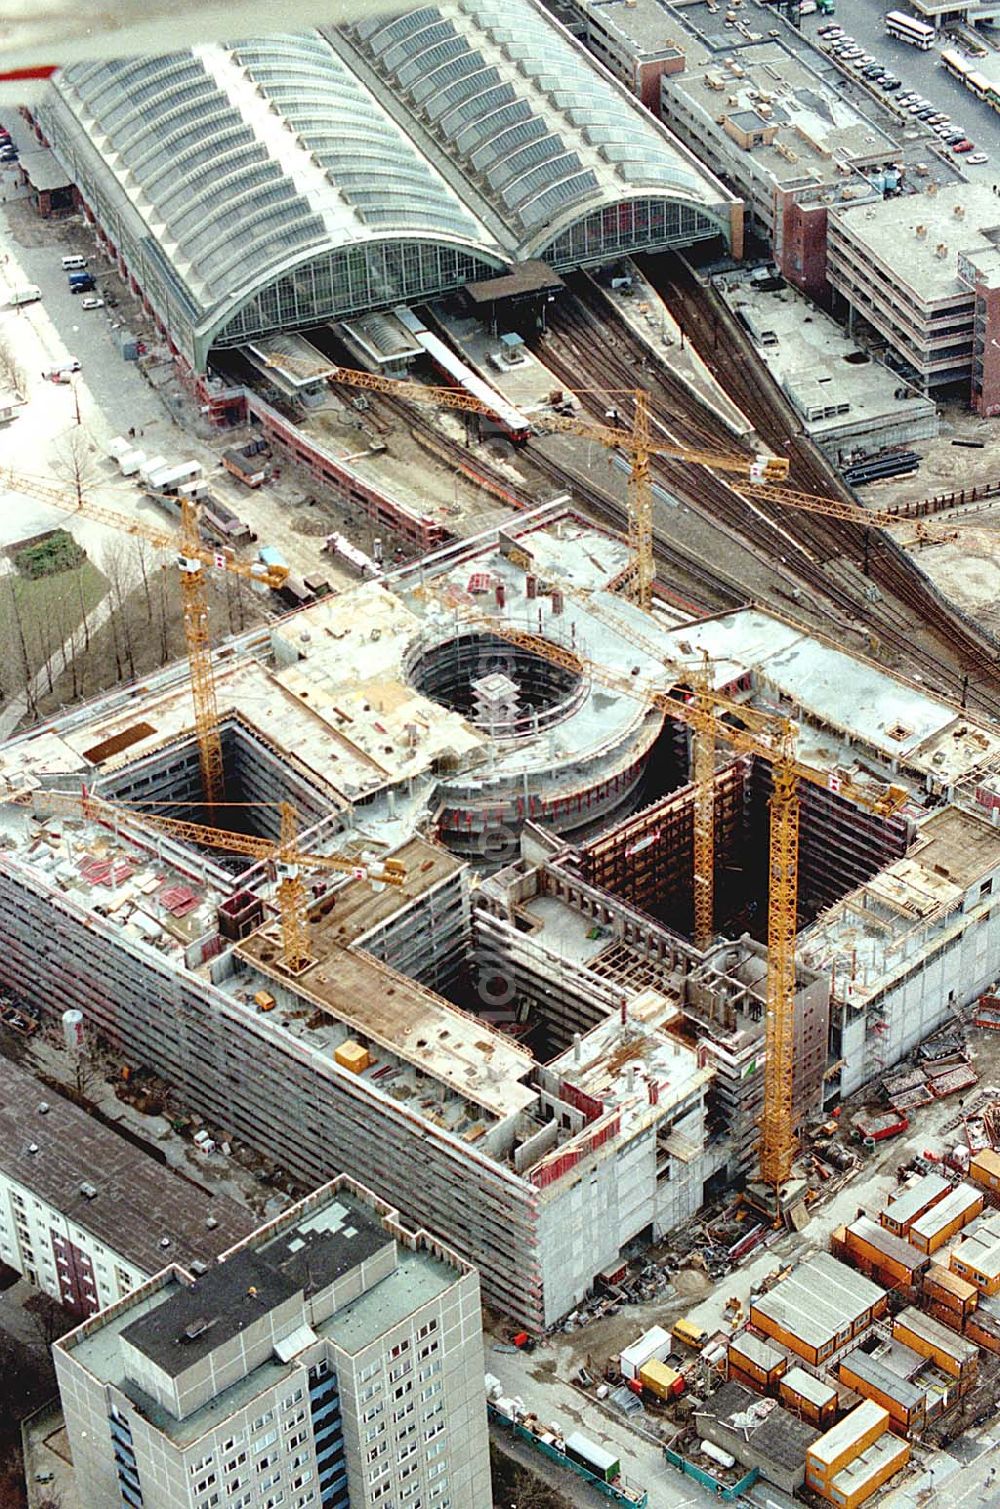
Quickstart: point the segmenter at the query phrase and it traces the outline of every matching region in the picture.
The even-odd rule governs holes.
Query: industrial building
[[[827,215],[835,204],[877,203],[900,185],[901,144],[844,95],[821,53],[812,53],[799,37],[793,42],[760,13],[732,5],[722,17],[716,5],[699,0],[665,10],[654,0],[568,0],[555,7],[607,68],[639,97],[716,174],[744,198],[748,228],[771,245],[777,268],[788,280],[815,298],[825,292]]]
[[[414,1501],[441,1509],[487,1509],[491,1502],[479,1289],[476,1272],[426,1235],[401,1226],[396,1212],[354,1182],[338,1178],[227,1250],[200,1278],[173,1263],[131,1294],[61,1339],[53,1350],[79,1500],[92,1505],[121,1503],[146,1509],[202,1509],[217,1504],[294,1509],[320,1503],[333,1509]]]
[[[846,303],[851,319],[859,315],[878,332],[924,391],[958,383],[969,390],[972,407],[985,418],[1000,413],[1000,346],[994,345],[1000,325],[1000,233],[997,228],[997,201],[990,185],[963,182],[939,187],[930,184],[922,194],[861,208],[838,206],[830,215],[828,231],[828,275],[831,286]]]
[[[687,729],[649,696],[708,658],[720,690],[796,718],[800,757],[816,774],[801,785],[800,919],[808,923],[795,974],[793,1120],[797,1126],[946,1019],[1000,974],[1000,939],[986,916],[989,877],[1000,870],[1000,835],[986,813],[1000,739],[961,709],[775,616],[752,608],[697,621],[641,614],[611,590],[628,562],[623,543],[556,503],[319,603],[233,644],[215,675],[228,795],[262,839],[277,840],[280,801],[296,807],[302,844],[361,865],[392,856],[403,873],[398,889],[327,875],[311,893],[304,967],[285,968],[275,877],[266,862],[242,868],[111,809],[45,795],[87,788],[97,798],[200,812],[199,767],[187,670],[176,666],[7,743],[0,753],[0,899],[6,920],[0,977],[40,1017],[75,1006],[122,1063],[152,1066],[219,1134],[239,1136],[310,1188],[339,1170],[368,1179],[407,1216],[477,1264],[488,1301],[536,1331],[570,1311],[630,1243],[654,1239],[690,1220],[710,1192],[752,1171],[761,1085],[767,951],[760,939],[770,772],[766,759],[717,751],[718,938],[703,950],[690,942],[692,810]],[[820,940],[866,886],[886,913],[884,953],[853,946],[854,972],[887,970],[867,993]],[[849,800],[842,782],[862,800],[899,784],[907,800],[891,817]],[[529,627],[556,659],[493,631]],[[879,1059],[864,1050],[877,1016],[891,1018]],[[920,883],[930,885],[934,906],[914,911]]]
[[[719,239],[740,249],[740,203],[661,125],[647,116],[533,0],[513,0],[500,14],[481,0],[453,4],[370,18],[339,29],[200,46],[191,53],[114,60],[66,68],[36,114],[37,131],[73,182],[101,240],[185,364],[203,373],[211,349],[440,295],[540,259],[557,271],[607,262],[627,253]]]
[[[153,1158],[4,1058],[0,1060],[0,1259],[69,1310],[86,1317],[124,1298],[170,1261],[198,1273],[255,1228],[252,1213],[224,1195],[211,1193]]]

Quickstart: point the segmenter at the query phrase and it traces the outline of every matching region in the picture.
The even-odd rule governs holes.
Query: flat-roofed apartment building
[[[0,1059],[0,1259],[78,1316],[86,1316],[122,1298],[167,1264],[175,1261],[198,1273],[256,1227],[254,1214],[223,1194],[215,1194],[168,1168],[6,1059]]]
[[[485,1406],[479,1284],[476,1272],[430,1238],[401,1226],[395,1211],[343,1177],[331,1182],[246,1238],[198,1278],[173,1265],[62,1339],[53,1350],[80,1503],[92,1507],[121,1503],[133,1509],[319,1509],[374,1509],[419,1504],[422,1509],[488,1509],[492,1501]]]
[[[883,336],[925,391],[952,384],[968,385],[973,408],[986,417],[1000,413],[1000,349],[995,343],[1000,325],[1000,204],[988,184],[958,183],[939,188],[931,185],[920,195],[862,207],[840,206],[830,215],[828,235],[828,275],[831,286],[847,302],[852,316],[861,316]]]

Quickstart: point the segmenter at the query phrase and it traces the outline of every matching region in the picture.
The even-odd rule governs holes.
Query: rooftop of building
[[[805,960],[816,969],[836,967],[838,995],[859,1007],[927,948],[929,939],[945,936],[956,923],[967,891],[978,882],[982,883],[1000,864],[1000,832],[983,817],[956,807],[942,808],[920,822],[912,854],[888,866],[832,906],[800,936],[800,949]],[[959,873],[952,879],[947,864],[954,863]],[[934,841],[939,832],[944,840],[939,848]]]
[[[6,1058],[0,1058],[0,1167],[3,1173],[148,1276],[158,1271],[167,1260],[188,1267],[194,1262],[209,1263],[252,1231],[256,1223],[252,1213],[224,1195],[212,1193],[162,1165],[123,1136],[101,1124],[76,1105],[54,1093]]]
[[[695,1407],[694,1418],[701,1429],[706,1418],[713,1422],[715,1432],[739,1460],[743,1460],[743,1449],[750,1449],[755,1461],[768,1462],[781,1469],[794,1471],[801,1468],[806,1452],[820,1435],[816,1429],[769,1399],[763,1399],[740,1383],[728,1381],[706,1402]]]
[[[782,1383],[817,1407],[822,1408],[838,1398],[837,1390],[830,1385],[809,1372],[800,1365],[796,1365],[789,1368],[782,1378]]]
[[[400,1227],[395,1213],[349,1181],[339,1179],[311,1195],[245,1240],[207,1275],[194,1281],[176,1267],[163,1273],[110,1310],[92,1318],[57,1344],[99,1380],[123,1391],[151,1424],[179,1446],[189,1445],[214,1424],[289,1375],[299,1354],[318,1339],[329,1339],[350,1353],[373,1343],[417,1308],[449,1290],[468,1269],[437,1248],[431,1251],[423,1237]],[[130,1377],[127,1347],[134,1348],[172,1379],[225,1345],[276,1306],[285,1306],[287,1312],[272,1354],[181,1420],[149,1395]],[[368,1262],[371,1275],[365,1287],[323,1319],[309,1323],[307,1310],[287,1306],[298,1294],[307,1299]],[[391,1260],[372,1273],[371,1258],[392,1246]]]
[[[860,1216],[846,1229],[858,1238],[872,1246],[885,1257],[899,1263],[909,1270],[926,1266],[929,1261],[928,1256],[904,1239],[887,1230],[866,1216]]]
[[[811,1348],[819,1350],[856,1322],[884,1298],[884,1291],[855,1270],[821,1251],[800,1262],[792,1273],[767,1292],[752,1301],[751,1314],[759,1313]]]
[[[729,1345],[730,1354],[735,1353],[768,1372],[779,1366],[784,1359],[783,1353],[749,1331],[742,1331],[733,1336]]]
[[[886,1203],[886,1212],[896,1223],[904,1223],[912,1219],[932,1203],[943,1196],[951,1186],[949,1181],[942,1175],[932,1171],[917,1177],[889,1196]]]
[[[880,1359],[857,1347],[841,1359],[840,1366],[908,1411],[919,1410],[925,1399],[925,1391],[895,1369],[887,1366]]]
[[[809,744],[811,724],[844,736],[904,768],[948,783],[1000,762],[1000,734],[970,718],[963,709],[793,623],[754,607],[723,614],[672,631],[674,646],[688,645],[690,657],[710,656],[715,686],[726,686],[748,670],[754,671],[762,702],[765,691],[781,693],[794,704],[802,744]],[[825,761],[830,764],[843,757],[840,746],[828,751]]]
[[[873,189],[850,164],[878,167],[894,162],[900,152],[897,141],[859,111],[834,84],[823,78],[806,57],[778,37],[748,43],[727,30],[701,41],[694,36],[680,42],[686,56],[686,70],[664,79],[664,94],[682,93],[714,120],[721,115],[729,116],[741,131],[769,136],[744,149],[733,140],[733,154],[748,153],[759,171],[798,197],[809,198],[822,187],[836,201],[870,198]],[[683,25],[693,8],[681,6],[670,13]]]
[[[910,1231],[923,1238],[928,1238],[935,1235],[964,1213],[978,1201],[982,1201],[982,1193],[968,1184],[960,1183],[911,1224]]]
[[[864,1400],[810,1446],[809,1455],[821,1464],[832,1463],[867,1433],[879,1425],[888,1426],[889,1412],[872,1400]]]
[[[316,962],[296,978],[292,995],[276,958],[277,942],[268,930],[251,935],[238,946],[239,957],[264,977],[262,983],[284,998],[272,1014],[276,1023],[291,1027],[302,1015],[302,1006],[310,1004],[322,1015],[292,1035],[307,1042],[320,1042],[330,1059],[345,1042],[360,1036],[370,1048],[370,1063],[359,1077],[470,1143],[477,1142],[494,1122],[516,1114],[532,1103],[537,1094],[522,1082],[536,1065],[533,1056],[508,1036],[455,1007],[428,988],[401,975],[360,951],[343,947],[336,935],[336,909],[325,918],[317,917],[310,929],[310,948]],[[442,1101],[441,1086],[451,1091],[455,1099]],[[325,1031],[322,1016],[330,1019]]]
[[[864,247],[869,255],[891,269],[894,284],[910,292],[917,303],[933,303],[971,296],[969,285],[958,277],[959,258],[985,257],[990,265],[1000,243],[1000,206],[988,183],[959,182],[925,188],[923,193],[858,207],[837,206],[832,215],[834,230],[839,223],[847,237]]]
[[[875,1480],[875,1486],[889,1467],[892,1471],[902,1465],[910,1450],[908,1443],[887,1430],[852,1461],[845,1465],[832,1480],[831,1487],[833,1492],[843,1496],[844,1502],[861,1502],[873,1490],[867,1486]]]
[[[1000,1276],[1000,1212],[982,1219],[964,1235],[963,1239],[953,1250],[951,1255],[954,1260],[962,1263],[973,1269],[984,1278],[990,1280]]]
[[[560,228],[588,211],[639,193],[678,198],[707,209],[722,206],[731,196],[669,133],[639,108],[630,93],[608,77],[535,1],[458,0],[438,7],[427,6],[399,16],[374,16],[327,35],[349,67],[373,88],[388,84],[389,110],[503,247],[516,248],[521,259],[536,254]]]
[[[898,1313],[893,1323],[894,1334],[898,1328],[904,1328],[954,1359],[961,1365],[973,1364],[978,1356],[978,1349],[974,1344],[932,1316],[911,1305]]]
[[[868,356],[845,333],[842,326],[789,284],[778,290],[768,290],[748,276],[737,274],[714,280],[723,287],[727,301],[746,324],[767,367],[797,409],[809,434],[821,444],[830,436],[865,425],[899,420],[909,422],[922,415],[932,417],[937,413],[934,401],[903,386],[898,375]],[[835,411],[847,404],[847,412]]]

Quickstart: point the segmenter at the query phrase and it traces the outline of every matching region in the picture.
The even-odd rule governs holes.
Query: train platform
[[[501,338],[495,335],[479,319],[462,315],[442,300],[431,307],[431,313],[441,331],[460,353],[468,366],[526,416],[551,407],[550,400],[553,391],[562,389],[559,380],[524,344],[517,345],[511,353],[515,360],[505,360],[501,354],[504,348]]]
[[[679,325],[660,296],[631,260],[626,259],[621,265],[621,286],[612,288],[595,278],[591,279],[593,287],[650,351],[656,361],[670,369],[672,375],[682,382],[697,400],[710,408],[735,436],[742,438],[754,434],[754,426],[715,379],[690,342],[684,339]]]

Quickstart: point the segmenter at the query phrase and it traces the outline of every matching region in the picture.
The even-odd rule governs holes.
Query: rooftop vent
[[[936,248],[935,255],[940,260],[946,259],[948,255],[948,245],[945,243],[939,243]]]
[[[915,235],[918,240],[922,240],[926,239],[927,233],[927,227],[923,225],[918,225],[915,229]]]
[[[965,215],[965,206],[957,202],[954,206],[953,211],[954,217],[959,220],[964,219]]]
[[[40,1149],[38,1143],[30,1142],[26,1151],[30,1154],[36,1154]]]
[[[217,1218],[210,1214],[206,1219],[206,1227],[213,1230],[218,1226],[218,1222]]]
[[[183,1343],[190,1343],[198,1339],[216,1323],[215,1318],[210,1318],[203,1316],[198,1316],[186,1326],[179,1339]]]
[[[50,1108],[48,1103],[43,1101],[38,1104],[37,1111],[39,1115],[44,1115],[48,1113]]]
[[[194,1260],[190,1265],[191,1270],[195,1275],[200,1277],[207,1273],[208,1269],[208,1265],[202,1260]]]
[[[79,1187],[79,1192],[86,1200],[92,1200],[96,1198],[98,1194],[98,1190],[96,1186],[89,1182],[82,1182]]]
[[[166,1249],[170,1247],[171,1243],[170,1238],[166,1236],[162,1236],[159,1241],[159,1245],[161,1249]]]

